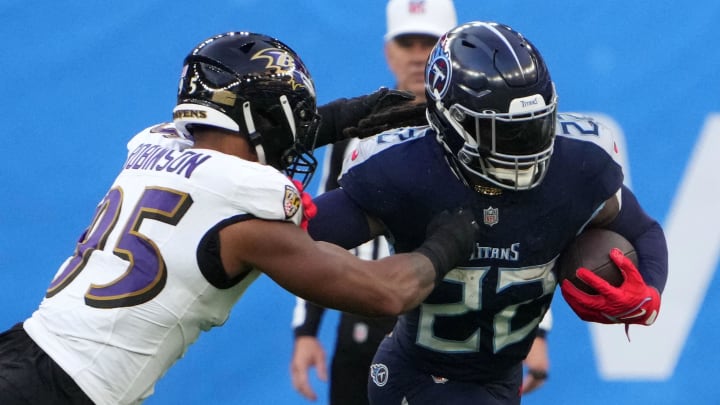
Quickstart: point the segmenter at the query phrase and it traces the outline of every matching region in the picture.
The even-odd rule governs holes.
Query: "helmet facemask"
[[[287,119],[295,141],[292,147],[286,149],[280,158],[279,169],[285,172],[287,176],[301,182],[305,189],[308,185],[317,167],[318,163],[313,154],[315,146],[317,135],[321,121],[321,117],[314,109],[310,109],[301,102],[296,106],[294,111],[290,111],[289,104],[286,99],[280,101],[283,107],[283,111]]]
[[[243,106],[243,116],[250,142],[255,149],[260,163],[269,165],[283,172],[288,176],[299,181],[306,187],[309,183],[318,164],[313,152],[321,118],[314,108],[302,102],[298,103],[293,110],[287,97],[283,94],[271,108],[264,108],[262,112],[253,114],[251,102],[246,102]]]
[[[554,131],[556,115],[556,99],[552,99],[548,106],[540,95],[513,100],[509,113],[499,113],[489,110],[477,112],[457,103],[446,109],[441,105],[436,107],[453,132],[457,133],[464,141],[461,147],[454,152],[457,161],[466,171],[498,187],[517,191],[534,188],[541,183],[547,171],[554,144]],[[537,105],[536,109],[514,109],[513,104],[522,105],[523,103]]]

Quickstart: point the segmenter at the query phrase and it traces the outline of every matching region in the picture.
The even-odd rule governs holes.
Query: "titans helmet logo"
[[[452,71],[448,56],[444,49],[444,41],[442,39],[430,56],[426,71],[425,84],[429,94],[436,100],[442,99],[442,97],[446,94],[451,77]]]
[[[300,88],[307,88],[313,94],[315,93],[313,85],[310,79],[304,70],[304,67],[294,59],[292,55],[282,49],[274,48],[267,48],[258,52],[250,58],[251,60],[266,59],[266,69],[270,70],[274,73],[288,75],[292,77],[290,83],[293,90]]]

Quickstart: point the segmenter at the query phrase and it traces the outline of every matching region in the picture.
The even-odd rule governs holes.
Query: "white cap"
[[[389,0],[386,9],[387,31],[384,37],[386,41],[390,40],[400,35],[409,34],[424,34],[439,37],[457,25],[457,20],[455,8],[452,0]]]

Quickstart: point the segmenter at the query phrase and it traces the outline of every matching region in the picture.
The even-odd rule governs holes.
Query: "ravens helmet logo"
[[[308,88],[314,95],[314,89],[308,77],[303,71],[303,67],[298,65],[292,55],[282,49],[274,48],[267,48],[261,50],[251,57],[251,60],[262,59],[267,59],[266,68],[276,73],[290,75],[291,77],[291,85],[293,90],[300,88]]]

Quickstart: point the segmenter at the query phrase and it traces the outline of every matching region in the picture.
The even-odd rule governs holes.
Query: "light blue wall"
[[[182,58],[197,42],[213,34],[233,30],[258,31],[278,37],[300,52],[316,81],[320,102],[367,92],[393,82],[383,60],[384,1],[227,1],[205,2],[148,0],[132,2],[94,1],[73,2],[4,0],[0,5],[0,107],[5,148],[0,159],[0,296],[0,330],[28,316],[38,303],[57,266],[69,255],[97,203],[124,160],[124,146],[131,135],[144,127],[170,118]],[[656,1],[549,2],[456,0],[460,21],[483,19],[505,22],[527,35],[544,54],[557,84],[562,111],[600,111],[614,118],[626,134],[634,189],[652,215],[666,222],[707,116],[720,112],[720,3],[714,0],[686,2]],[[716,346],[720,339],[720,281],[717,276],[720,227],[700,235],[685,230],[671,240],[697,240],[698,251],[710,251],[709,288],[700,292],[698,313],[672,314],[672,302],[665,302],[662,315],[694,319],[670,377],[659,381],[631,380],[609,381],[602,379],[589,328],[570,312],[559,294],[554,303],[555,327],[550,337],[552,375],[544,389],[527,397],[526,404],[711,404],[720,402],[720,385],[714,382],[720,368]],[[287,372],[292,340],[289,325],[294,298],[263,277],[245,294],[226,326],[205,335],[157,386],[157,394],[147,403],[300,404],[305,403],[291,388]],[[671,258],[673,274],[683,279],[696,277],[699,271],[692,249],[686,256]],[[720,225],[718,209],[692,210],[683,205],[676,213],[684,222],[698,220]],[[715,175],[697,197],[718,207],[720,180]],[[656,356],[662,356],[663,328],[654,335],[652,327],[647,341],[659,344]],[[331,345],[335,317],[328,317],[322,336]],[[720,138],[720,125],[708,137]],[[315,383],[324,399],[325,387]],[[676,297],[692,294],[678,290]]]

